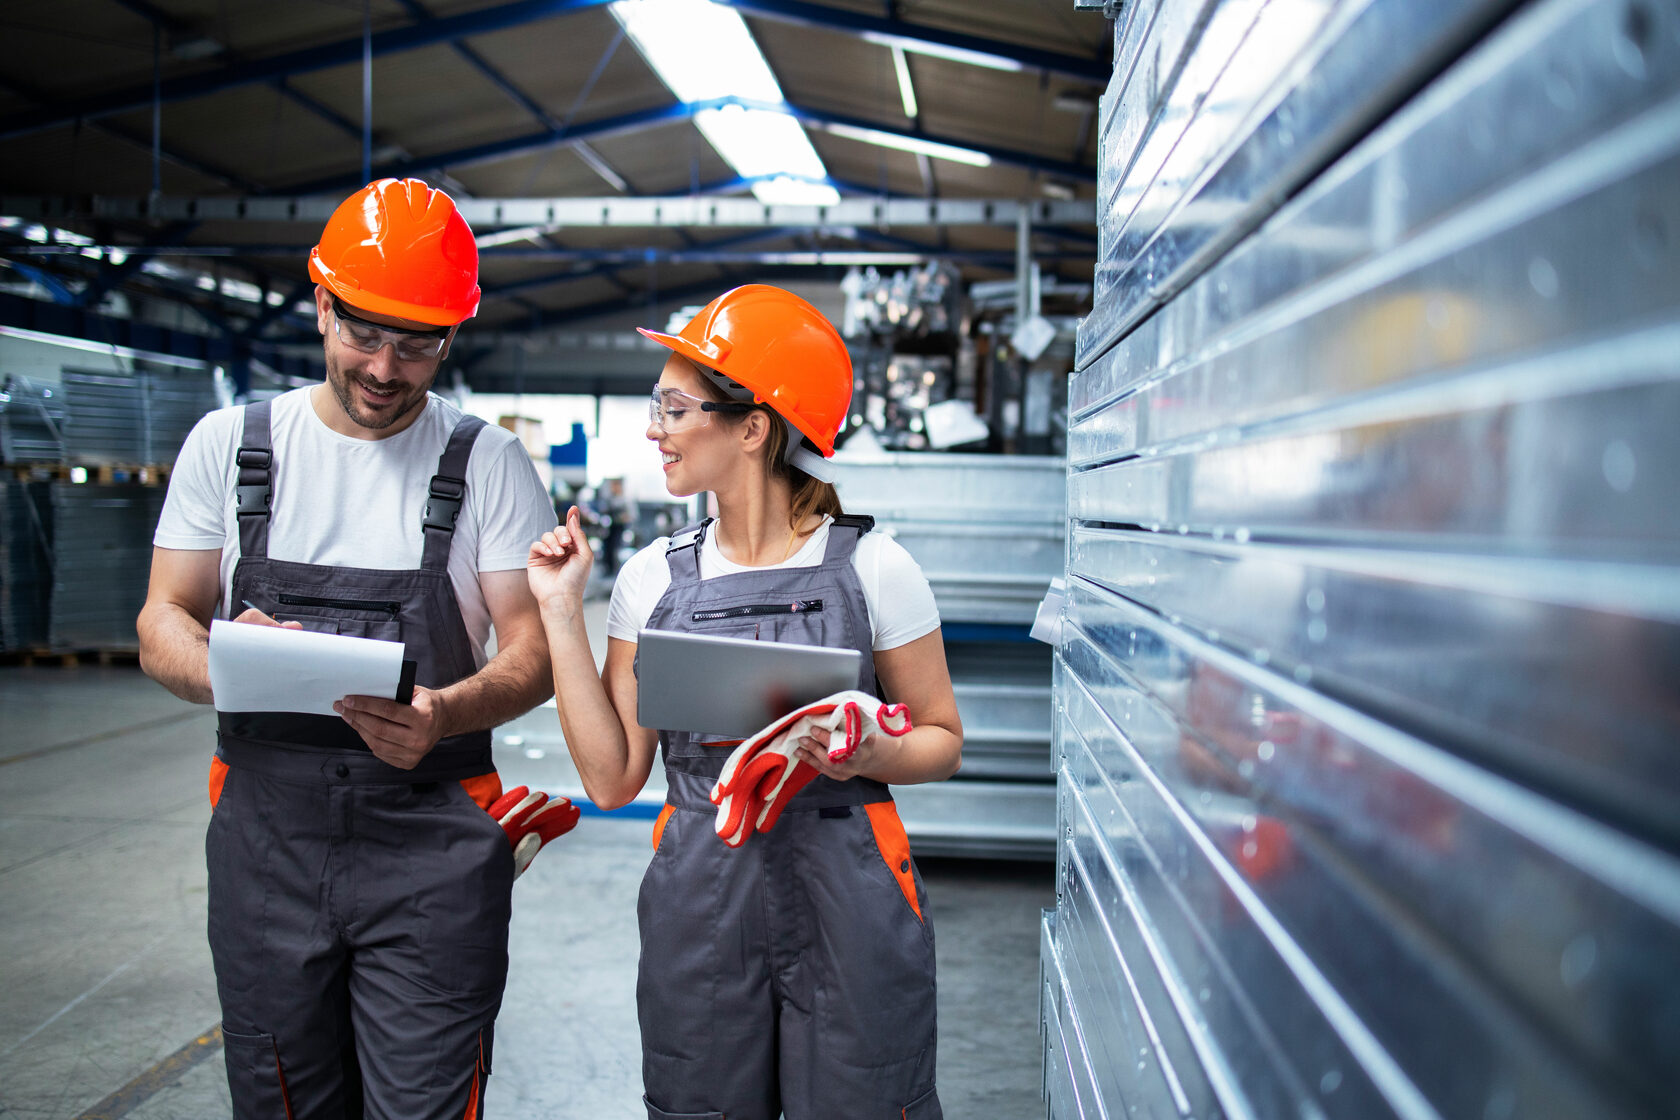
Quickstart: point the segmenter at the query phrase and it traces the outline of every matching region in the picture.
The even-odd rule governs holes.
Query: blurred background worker
[[[642,946],[637,992],[648,1117],[721,1116],[739,1120],[854,1120],[861,1117],[937,1118],[933,932],[923,887],[888,785],[942,781],[959,767],[963,735],[932,590],[911,556],[864,517],[845,515],[826,464],[852,395],[852,367],[842,338],[813,305],[777,287],[747,284],[716,298],[676,335],[641,331],[671,351],[653,393],[647,437],[656,443],[671,495],[715,494],[719,516],[650,543],[627,562],[612,590],[605,668],[597,677],[581,609],[593,557],[577,511],[531,550],[530,576],[547,631],[564,734],[589,797],[605,809],[633,800],[649,778],[656,742],[663,750],[668,788],[638,906]],[[724,840],[711,794],[739,740],[638,725],[638,688],[637,649],[642,628],[856,649],[862,654],[858,689],[907,705],[916,726],[901,738],[871,731],[843,761],[832,761],[825,729],[781,744],[785,788],[812,778],[784,807]],[[719,679],[716,689],[749,688],[751,682]]]
[[[325,382],[204,417],[184,445],[156,534],[149,595],[139,625],[145,671],[181,697],[208,704],[207,629],[213,617],[401,641],[419,669],[411,705],[374,697],[345,697],[338,716],[223,712],[210,778],[209,931],[222,1009],[229,1083],[236,1117],[361,1116],[439,1117],[478,1117],[506,975],[510,887],[514,874],[507,833],[484,811],[501,793],[488,730],[546,698],[548,667],[539,618],[522,569],[529,540],[556,524],[546,492],[517,440],[428,392],[460,324],[478,309],[477,245],[451,198],[417,180],[384,179],[362,189],[336,209],[309,260],[326,368]],[[496,657],[485,655],[494,628]]]

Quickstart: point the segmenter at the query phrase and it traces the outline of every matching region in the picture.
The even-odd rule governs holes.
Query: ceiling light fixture
[[[918,117],[918,103],[905,56],[904,48],[894,44],[891,51],[905,115],[913,121]]]
[[[861,37],[868,41],[910,52],[1000,71],[1017,72],[1024,68],[1022,63],[1015,59],[980,51],[946,46],[922,40],[875,32],[866,32]]]
[[[780,87],[739,13],[709,0],[617,0],[609,8],[649,65],[678,99],[689,104],[733,97],[778,107],[786,103]],[[693,122],[717,152],[742,178],[756,180],[751,190],[762,202],[785,202],[790,188],[777,182],[785,176],[798,181],[823,181],[828,172],[798,121],[781,111],[729,105],[695,112]]]
[[[832,134],[857,141],[980,167],[989,167],[992,162],[991,157],[983,152],[905,135],[841,124],[827,124],[825,129]]]

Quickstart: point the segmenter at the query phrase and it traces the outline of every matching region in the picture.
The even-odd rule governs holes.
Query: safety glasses
[[[336,334],[340,341],[350,348],[363,353],[376,354],[387,342],[391,344],[396,359],[406,362],[416,362],[436,358],[442,351],[451,329],[446,327],[433,331],[414,331],[383,326],[355,316],[334,295],[333,302]]]
[[[649,403],[649,424],[668,434],[698,429],[710,425],[712,413],[743,413],[751,410],[751,405],[738,402],[715,402],[694,397],[673,388],[665,388],[655,385]]]

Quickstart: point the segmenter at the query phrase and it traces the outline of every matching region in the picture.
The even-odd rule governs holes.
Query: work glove
[[[489,806],[488,812],[503,827],[513,851],[515,879],[524,872],[543,846],[574,828],[581,817],[581,811],[565,797],[552,798],[540,791],[531,791],[523,785],[508,791]]]
[[[798,759],[798,741],[817,726],[831,731],[828,759],[835,764],[850,758],[864,738],[875,730],[897,738],[911,731],[909,710],[902,704],[888,705],[867,694],[848,689],[816,701],[777,719],[740,744],[728,759],[711,793],[711,801],[719,807],[714,831],[732,848],[742,845],[751,831],[768,832],[792,798],[820,773],[816,768]]]

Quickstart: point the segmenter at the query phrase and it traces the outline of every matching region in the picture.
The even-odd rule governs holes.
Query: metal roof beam
[[[516,27],[546,18],[604,5],[610,0],[516,0],[512,3],[377,32],[371,38],[371,51],[377,56],[430,46],[468,36]],[[264,58],[245,60],[197,74],[161,82],[160,96],[166,101],[179,100],[337,66],[359,63],[363,56],[363,37],[359,34],[345,39]],[[6,139],[86,119],[134,110],[151,105],[154,87],[148,82],[65,107],[18,114],[0,120],[0,139]]]
[[[878,17],[795,0],[717,0],[744,13],[776,21],[850,34],[860,37],[918,42],[994,56],[1019,64],[1023,68],[1102,86],[1109,81],[1112,69],[1106,58],[1097,59],[1038,49],[960,33],[943,31],[890,18]]]
[[[738,9],[758,16],[859,35],[876,34],[1008,57],[1029,68],[1101,85],[1107,82],[1110,70],[1106,61],[1044,51],[790,0],[725,0]],[[435,17],[373,34],[370,47],[376,57],[514,27],[602,5],[610,0],[517,0],[511,3],[452,16]],[[360,35],[265,58],[243,59],[208,71],[163,81],[157,93],[165,101],[179,100],[362,61],[364,42]],[[0,139],[7,139],[88,119],[145,108],[153,102],[154,90],[150,82],[77,102],[0,118]]]
[[[747,197],[670,196],[569,198],[458,198],[456,207],[475,230],[528,226],[555,232],[567,228],[751,228],[768,227],[1015,226],[1024,207],[1033,226],[1095,225],[1095,200],[931,199],[904,197],[843,199],[834,205],[769,205]],[[119,197],[94,196],[42,197],[0,196],[0,213],[41,222],[76,220],[242,222],[297,222],[315,226],[326,221],[342,200],[336,195],[235,198]],[[262,253],[307,251],[308,245],[252,246],[250,251]],[[183,244],[167,250],[178,256],[206,249]]]
[[[733,97],[703,102],[681,103],[590,122],[557,133],[548,131],[387,164],[375,169],[376,176],[404,177],[438,169],[455,168],[499,160],[600,137],[637,132],[693,117],[698,111],[735,105],[785,113],[811,127],[845,126],[973,150],[985,154],[995,162],[1093,183],[1098,178],[1094,167],[1015,150],[885,125],[874,121],[822,111],[789,103],[759,103]],[[360,185],[355,173],[325,178],[290,188],[292,193],[305,194]]]

